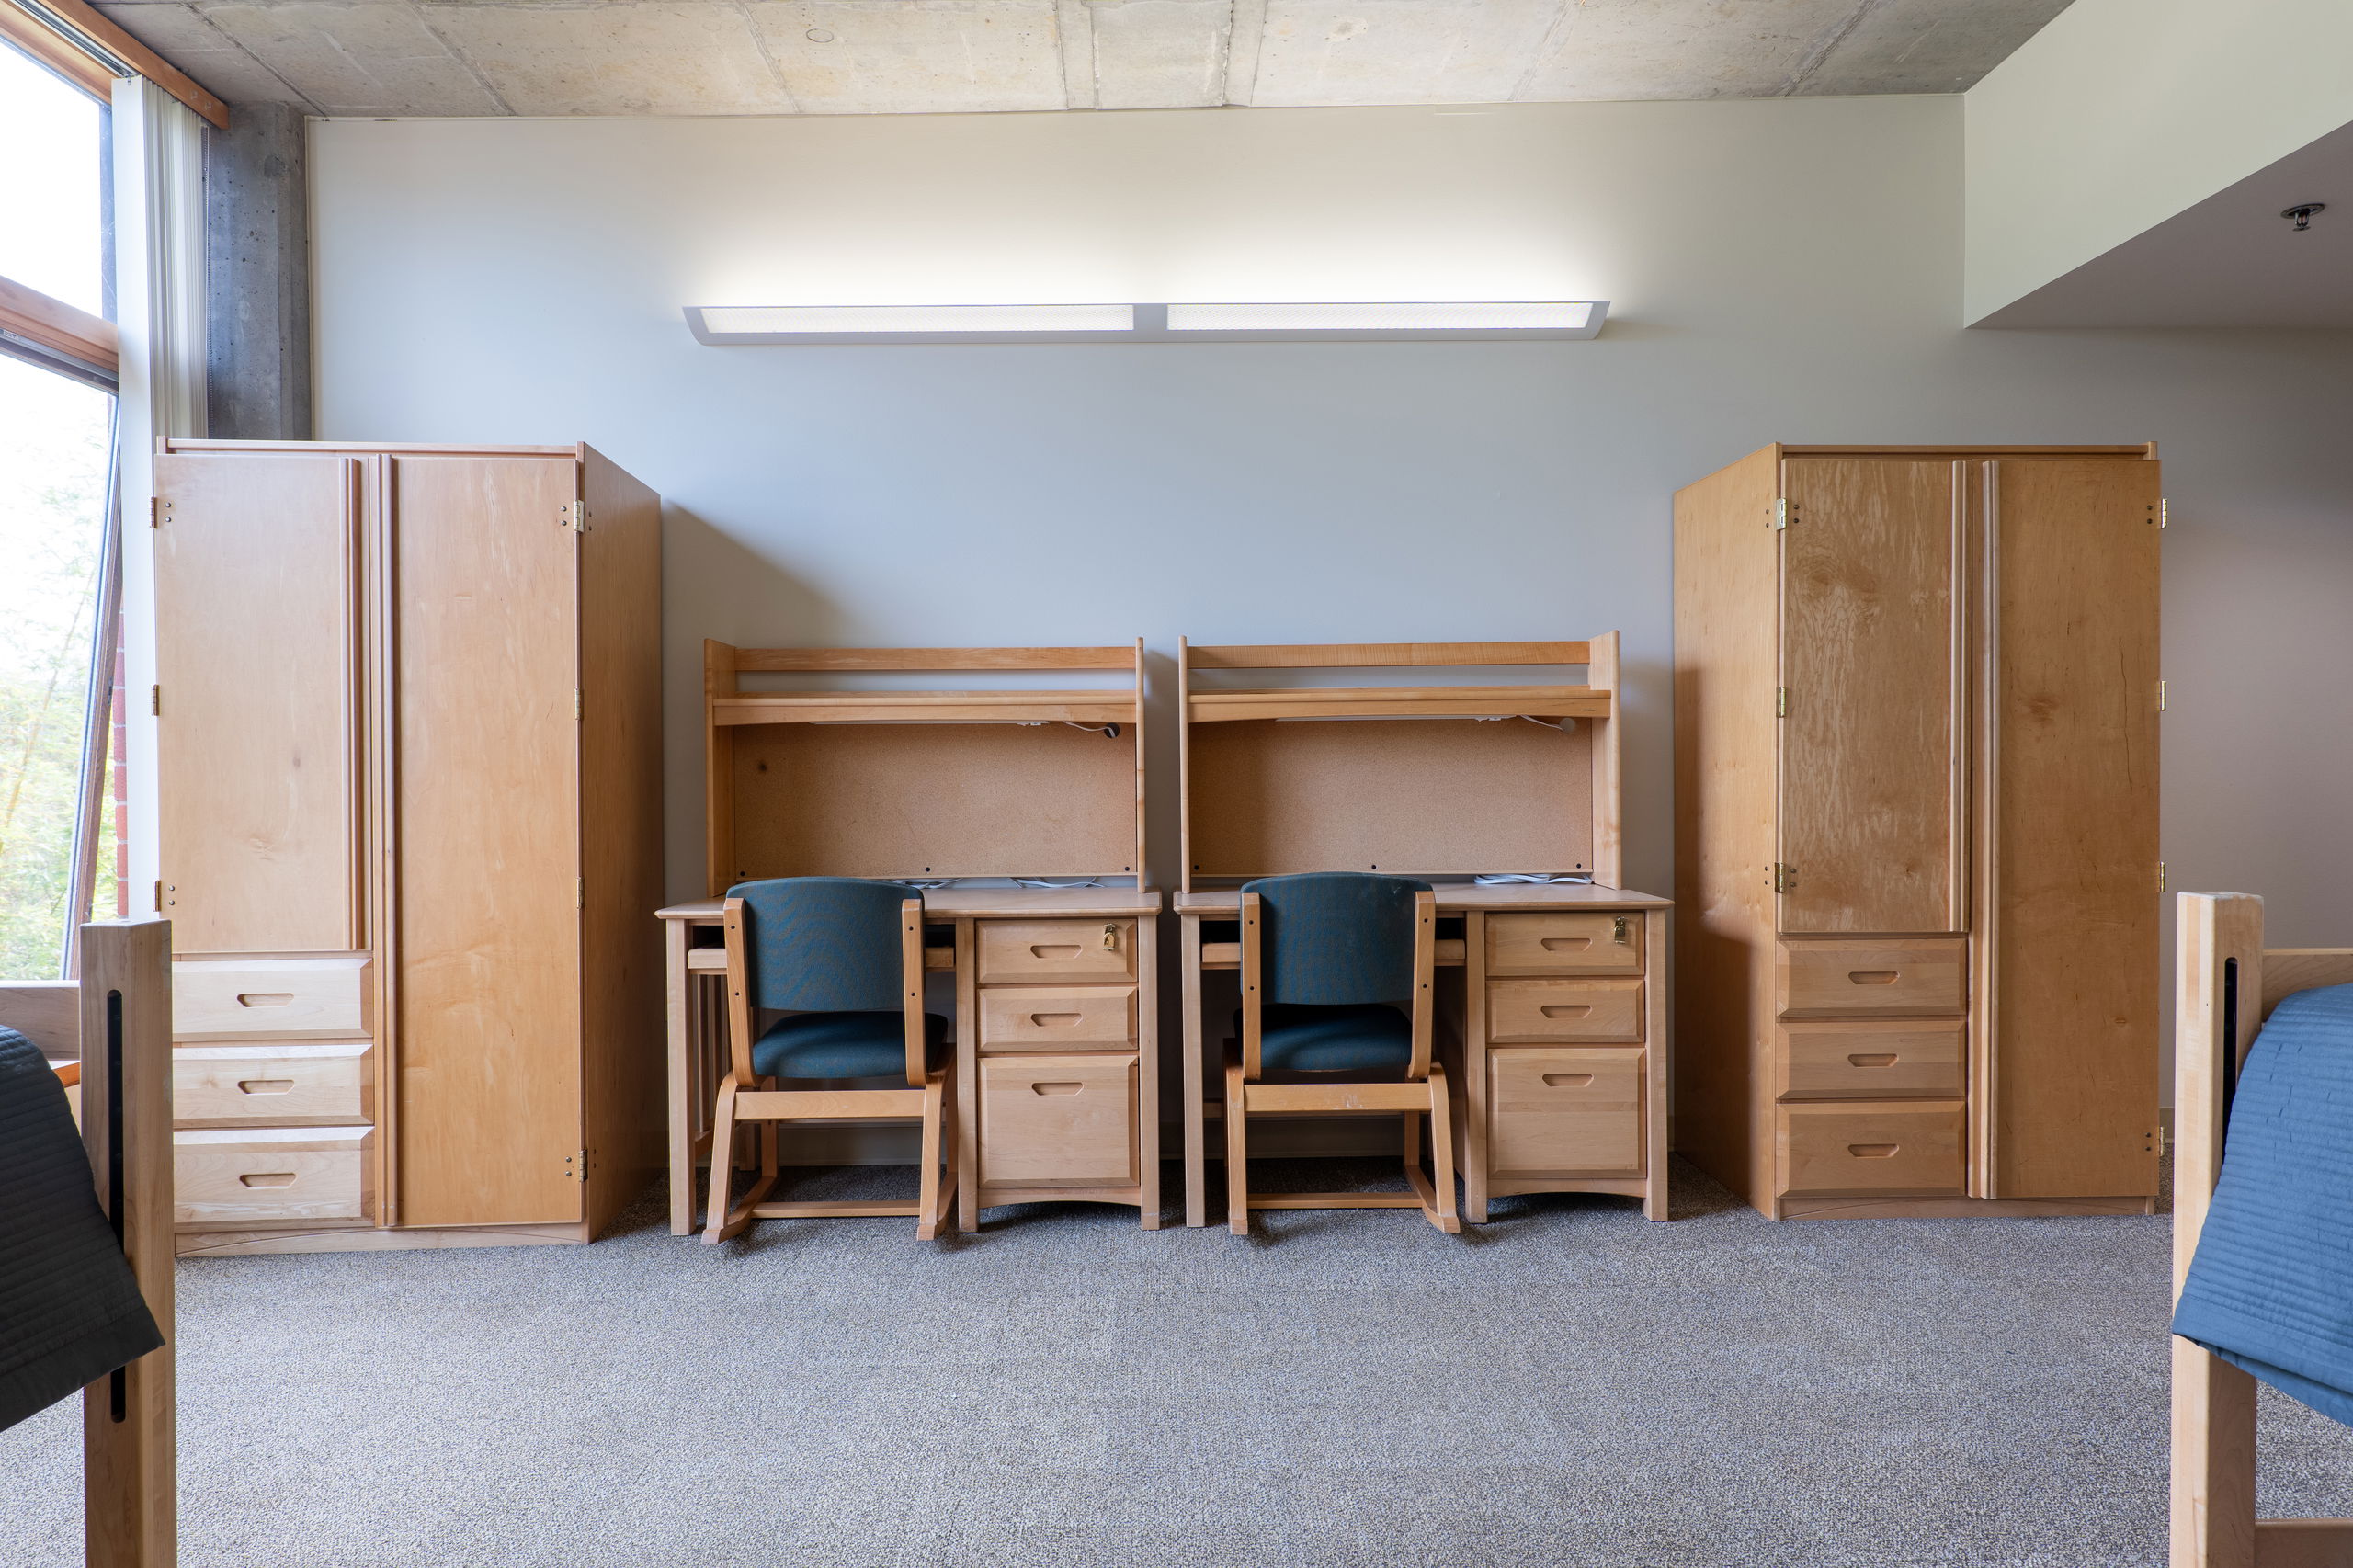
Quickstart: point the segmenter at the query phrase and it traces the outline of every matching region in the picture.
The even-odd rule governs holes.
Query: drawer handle
[[[1048,960],[1062,960],[1075,958],[1081,949],[1074,945],[1033,945],[1029,949],[1034,958]]]
[[[1893,1157],[1898,1152],[1900,1145],[1893,1143],[1879,1143],[1875,1144],[1848,1144],[1848,1153],[1854,1157],[1869,1159],[1884,1159]]]
[[[1898,979],[1899,971],[1849,971],[1848,978],[1850,983],[1859,985],[1891,985]]]
[[[1550,1073],[1542,1075],[1542,1081],[1546,1086],[1576,1088],[1586,1086],[1592,1083],[1594,1074],[1583,1073]]]
[[[1107,951],[1118,951],[1118,927],[1116,924],[1107,923],[1103,928],[1101,937],[1101,949]]]
[[[1617,945],[1630,945],[1629,920],[1626,915],[1613,916],[1612,932],[1612,942]]]
[[[290,993],[255,993],[238,994],[236,999],[240,1006],[247,1007],[278,1007],[290,1006],[294,1000],[294,994]]]
[[[1540,945],[1547,952],[1567,952],[1581,951],[1592,946],[1591,937],[1546,937],[1540,939]]]
[[[1542,1005],[1540,1009],[1543,1017],[1548,1019],[1581,1018],[1590,1014],[1592,1010],[1591,1005]]]
[[[1073,1013],[1034,1013],[1029,1016],[1033,1026],[1043,1028],[1063,1028],[1074,1026],[1080,1021],[1081,1014]]]
[[[1850,1054],[1848,1060],[1851,1065],[1859,1068],[1882,1068],[1893,1065],[1897,1060],[1897,1053],[1868,1053],[1864,1054]]]
[[[250,1188],[281,1188],[292,1186],[296,1179],[295,1173],[259,1173],[241,1175],[239,1178],[242,1185]]]
[[[237,1086],[240,1092],[248,1095],[274,1095],[290,1093],[294,1086],[293,1080],[275,1079],[239,1080]]]
[[[1083,1085],[1076,1082],[1034,1082],[1030,1086],[1033,1093],[1040,1096],[1068,1096],[1080,1094]]]

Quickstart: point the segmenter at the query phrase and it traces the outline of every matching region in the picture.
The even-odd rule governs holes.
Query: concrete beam
[[[312,436],[311,323],[307,221],[306,122],[300,110],[280,102],[239,105],[228,131],[208,137],[205,174],[209,358],[207,376],[208,426],[211,437],[233,439],[307,439]]]

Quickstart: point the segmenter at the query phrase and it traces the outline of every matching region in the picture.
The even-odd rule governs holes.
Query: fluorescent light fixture
[[[1586,327],[1595,309],[1592,301],[1564,302],[1171,304],[1166,323],[1171,332],[1223,331],[1340,331],[1361,332],[1506,330],[1580,331]]]
[[[955,305],[819,305],[688,307],[684,312],[697,341],[712,346],[808,346],[876,344],[1057,344],[1586,339],[1598,335],[1608,313],[1608,301],[1593,301]]]

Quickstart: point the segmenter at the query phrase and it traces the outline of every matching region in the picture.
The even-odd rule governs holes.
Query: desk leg
[[[957,1171],[957,1229],[962,1233],[976,1233],[980,1221],[977,1115],[981,1088],[977,1052],[976,944],[973,920],[961,918],[955,922],[956,1049],[958,1067],[956,1105]]]
[[[1201,919],[1196,915],[1182,915],[1180,931],[1183,1035],[1181,1071],[1182,1124],[1185,1196],[1185,1224],[1192,1229],[1206,1225],[1206,1165],[1202,1030],[1203,977],[1201,966]]]
[[[665,922],[667,995],[668,1106],[668,1165],[670,1226],[673,1234],[690,1234],[695,1228],[695,1156],[692,1052],[697,1036],[695,982],[687,966],[692,928],[688,921],[672,919]]]
[[[1489,1028],[1486,1005],[1484,911],[1471,911],[1465,915],[1463,1083],[1456,1087],[1464,1101],[1464,1135],[1461,1152],[1465,1219],[1477,1225],[1489,1221],[1490,1170],[1487,1043]]]
[[[1644,960],[1646,1099],[1644,1214],[1649,1221],[1663,1221],[1670,1217],[1668,1184],[1672,1037],[1668,957],[1668,912],[1655,909],[1646,912]]]
[[[1157,947],[1156,917],[1149,915],[1139,917],[1135,947],[1138,967],[1138,1040],[1141,1064],[1138,1075],[1139,1205],[1142,1228],[1149,1231],[1162,1228],[1160,1102],[1161,1062],[1158,1049]]]

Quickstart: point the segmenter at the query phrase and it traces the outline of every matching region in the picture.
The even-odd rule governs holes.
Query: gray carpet
[[[2162,1564],[2165,1559],[2167,1219],[1771,1223],[1683,1167],[1677,1222],[1648,1224],[1626,1199],[1508,1199],[1491,1227],[1455,1240],[1403,1211],[1274,1213],[1250,1243],[1216,1231],[1145,1233],[1105,1207],[1005,1210],[980,1237],[924,1246],[897,1221],[772,1222],[717,1250],[668,1236],[651,1197],[597,1246],[203,1260],[181,1267],[183,1562],[190,1568],[1120,1568],[1142,1565],[1454,1568]],[[61,1568],[80,1562],[76,1412],[62,1406],[0,1437],[0,1563]],[[2353,1432],[2268,1396],[2262,1506],[2273,1514],[2353,1512]],[[878,1173],[827,1173],[803,1190],[868,1187]]]

